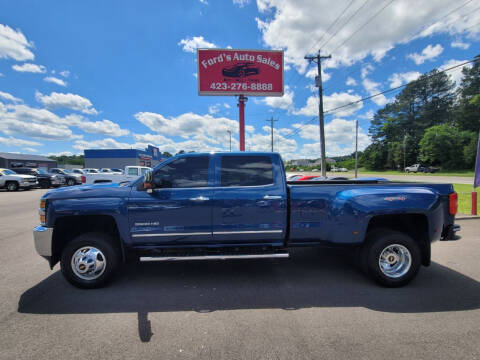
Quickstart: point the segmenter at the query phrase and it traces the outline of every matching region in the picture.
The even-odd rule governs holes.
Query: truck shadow
[[[140,340],[149,341],[152,336],[148,316],[149,312],[194,311],[205,313],[222,310],[241,309],[280,309],[291,310],[314,307],[363,307],[377,311],[399,313],[415,313],[472,310],[480,308],[480,282],[434,262],[429,268],[422,268],[416,279],[406,287],[394,289],[380,287],[368,279],[356,268],[347,252],[336,249],[303,248],[293,251],[291,259],[185,262],[133,264],[126,265],[111,285],[103,289],[82,290],[75,288],[66,282],[59,270],[22,294],[17,307],[20,313],[45,314],[81,314],[138,312]]]

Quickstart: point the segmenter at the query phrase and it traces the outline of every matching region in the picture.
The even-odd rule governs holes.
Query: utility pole
[[[406,163],[406,141],[407,135],[405,132],[403,143],[403,170],[405,173]]]
[[[319,117],[320,137],[321,159],[321,166],[322,176],[326,178],[326,166],[325,143],[324,123],[323,102],[323,90],[322,86],[321,63],[321,59],[327,59],[331,58],[331,55],[325,56],[320,56],[320,49],[317,55],[313,56],[305,56],[305,58],[311,62],[316,62],[318,69],[318,74],[315,79],[315,83],[319,90]]]
[[[232,134],[233,133],[229,130],[226,131],[229,133],[229,144],[230,152],[232,151],[231,142]]]
[[[274,122],[278,121],[279,120],[274,120],[272,116],[271,119],[267,119],[266,121],[271,123],[271,152],[273,152],[274,147],[273,134],[274,126]]]
[[[355,178],[359,177],[358,176],[358,120],[356,120],[356,129],[355,146]]]

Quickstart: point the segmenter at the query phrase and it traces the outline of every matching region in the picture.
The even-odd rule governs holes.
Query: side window
[[[273,165],[270,157],[266,156],[223,156],[221,160],[221,187],[240,186],[255,186],[273,184]]]
[[[206,187],[208,184],[208,178],[209,156],[192,156],[178,159],[158,169],[154,175],[154,181],[157,185],[161,183],[161,187],[174,188]]]
[[[131,175],[138,176],[138,168],[128,168],[128,175]]]
[[[141,174],[143,175],[149,170],[151,169],[147,168],[141,168]]]

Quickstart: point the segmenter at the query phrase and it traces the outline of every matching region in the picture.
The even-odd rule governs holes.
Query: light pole
[[[232,132],[229,130],[226,131],[229,133],[229,144],[230,152],[232,151],[231,144],[231,140]]]

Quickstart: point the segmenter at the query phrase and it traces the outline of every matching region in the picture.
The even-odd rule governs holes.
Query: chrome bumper
[[[35,248],[38,254],[45,257],[52,257],[52,244],[53,228],[51,228],[40,226],[38,226],[33,229],[33,236],[34,240]]]
[[[19,187],[21,188],[37,186],[38,184],[37,180],[36,182],[27,182],[19,183]]]

